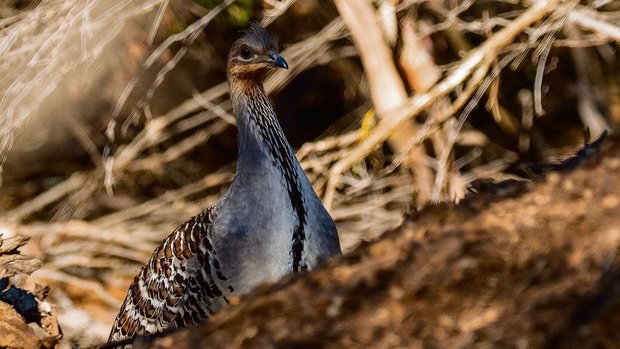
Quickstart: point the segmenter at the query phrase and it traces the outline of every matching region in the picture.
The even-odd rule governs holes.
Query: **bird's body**
[[[109,341],[114,342],[135,336],[198,323],[228,303],[227,296],[244,294],[262,282],[277,280],[287,274],[310,269],[323,259],[341,253],[338,237],[333,221],[314,191],[284,135],[262,85],[262,79],[266,71],[273,66],[287,67],[286,63],[275,51],[275,45],[264,29],[257,24],[253,24],[248,32],[234,44],[229,57],[228,71],[229,89],[237,121],[239,137],[239,148],[236,175],[230,188],[215,205],[178,227],[154,252],[149,262],[142,269],[132,284],[111,332]]]

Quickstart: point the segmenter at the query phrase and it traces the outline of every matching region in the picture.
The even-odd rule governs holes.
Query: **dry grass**
[[[190,156],[191,152],[235,124],[224,81],[192,96],[165,113],[153,113],[150,106],[155,93],[185,55],[203,29],[233,1],[226,1],[177,34],[168,37],[161,44],[131,57],[127,42],[138,42],[145,47],[156,41],[158,29],[169,8],[166,0],[96,1],[47,1],[25,11],[16,11],[0,20],[0,51],[4,59],[0,63],[0,154],[5,154],[19,135],[28,134],[37,121],[52,118],[50,105],[68,100],[73,86],[93,85],[123,63],[132,78],[123,80],[113,97],[116,103],[106,131],[107,146],[101,147],[90,140],[89,133],[79,126],[74,130],[96,166],[84,166],[60,183],[2,214],[3,232],[33,237],[32,251],[45,261],[36,276],[54,286],[52,296],[59,308],[59,318],[67,339],[89,346],[105,338],[130,280],[158,243],[177,224],[215,202],[233,176],[233,166],[225,166],[166,192],[130,197],[132,185],[144,176],[163,177],[162,169]],[[429,62],[416,69],[438,71],[439,82],[407,99],[406,103],[375,118],[367,107],[355,111],[354,125],[335,129],[331,135],[303,145],[297,155],[337,223],[345,251],[362,239],[370,239],[400,223],[421,188],[430,189],[434,201],[458,200],[464,196],[470,183],[481,178],[507,178],[506,167],[518,157],[516,151],[494,144],[484,132],[468,124],[469,117],[482,100],[487,100],[488,112],[498,128],[518,137],[522,153],[534,145],[538,136],[530,132],[536,117],[545,114],[545,79],[552,64],[551,49],[564,47],[581,66],[599,67],[610,63],[605,57],[617,58],[620,11],[612,2],[599,1],[585,6],[573,1],[542,0],[524,8],[510,1],[496,1],[505,11],[471,19],[477,2],[463,1],[451,7],[440,1],[399,1],[395,6],[382,7],[377,18],[388,34],[390,23],[398,23],[401,17],[414,18],[419,10],[428,15],[413,28],[431,58],[435,46],[447,40],[461,45],[461,55],[442,65]],[[350,43],[347,25],[337,16],[321,30],[285,48],[283,55],[291,64],[291,70],[274,72],[264,83],[268,92],[278,92],[297,76],[311,68],[359,53]],[[582,90],[578,113],[594,135],[609,127],[611,117],[596,110],[593,74],[586,69],[576,75]],[[521,110],[508,111],[500,99],[502,74],[509,70],[526,70],[525,66],[534,67],[535,82],[519,95]],[[396,130],[422,116],[426,117],[408,143],[393,153],[381,148]],[[269,24],[281,16],[289,16],[295,0],[265,1],[264,24]],[[404,160],[414,148],[422,153],[422,163],[433,176],[421,179],[414,176]],[[51,221],[31,223],[28,217],[47,211],[55,213]],[[493,148],[495,153],[480,161],[483,149]],[[148,72],[156,78],[144,85],[143,81]],[[368,95],[368,87],[363,83],[357,89]],[[469,42],[472,35],[480,39],[480,45]],[[120,52],[128,55],[129,69]],[[468,150],[458,157],[456,148]],[[386,39],[387,50],[396,50]],[[415,77],[415,69],[407,72]]]
[[[54,117],[45,113],[45,108],[49,107],[55,93],[75,85],[96,81],[109,72],[106,68],[105,60],[112,59],[118,43],[119,36],[139,17],[168,2],[163,0],[113,1],[102,0],[85,2],[81,1],[56,1],[50,0],[2,19],[0,23],[0,54],[3,58],[0,64],[0,138],[0,157],[10,148],[16,135],[33,118]]]

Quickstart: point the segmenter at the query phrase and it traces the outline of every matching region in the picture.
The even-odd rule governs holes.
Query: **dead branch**
[[[89,177],[89,173],[76,173],[66,180],[31,200],[26,202],[10,211],[4,215],[6,221],[14,223],[21,221],[29,215],[42,209],[56,201],[60,200],[71,192],[76,190],[82,186],[86,182]]]
[[[353,164],[361,160],[382,143],[400,126],[418,114],[440,97],[445,96],[451,92],[473,74],[485,75],[490,65],[490,61],[495,58],[498,51],[512,42],[517,35],[532,24],[541,19],[554,9],[559,4],[557,0],[538,1],[507,26],[495,34],[479,47],[469,53],[452,73],[434,87],[427,93],[411,97],[406,106],[392,112],[390,117],[386,117],[379,123],[370,136],[350,151],[349,155],[338,162],[331,168],[324,198],[324,204],[330,208],[333,201],[335,190],[343,172],[350,168]]]
[[[580,7],[572,11],[571,11],[567,18],[569,22],[571,22],[579,26],[584,29],[594,32],[600,35],[614,40],[620,43],[620,26],[609,23],[602,19],[600,19],[596,12],[584,7]]]
[[[365,70],[372,100],[380,119],[388,116],[390,111],[404,104],[408,98],[405,88],[393,62],[391,52],[383,34],[373,6],[369,0],[353,2],[341,0],[335,0],[336,4],[343,20],[351,31],[351,35],[358,48]],[[428,190],[433,175],[421,160],[425,153],[417,147],[406,153],[406,166],[410,168],[416,183],[418,202],[423,203],[431,199]],[[414,123],[402,123],[397,131],[389,135],[388,143],[398,153],[404,153],[405,147],[409,139],[413,137],[417,131]]]

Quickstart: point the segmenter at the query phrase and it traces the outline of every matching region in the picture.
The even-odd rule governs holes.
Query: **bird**
[[[231,296],[244,295],[261,283],[276,281],[284,276],[310,270],[324,260],[342,253],[335,223],[317,195],[286,138],[264,89],[263,80],[270,69],[288,69],[288,62],[277,52],[277,43],[258,22],[251,22],[249,26],[232,45],[227,60],[227,81],[238,130],[238,154],[236,172],[231,185],[215,204],[177,227],[154,251],[150,259],[133,280],[110,333],[108,344],[175,328],[198,324],[228,304]]]

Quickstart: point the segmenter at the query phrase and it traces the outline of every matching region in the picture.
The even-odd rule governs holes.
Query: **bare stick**
[[[276,2],[274,8],[264,12],[265,14],[262,23],[263,26],[267,26],[273,22],[277,18],[283,14],[296,0],[285,0],[280,2]]]
[[[164,193],[156,198],[129,209],[115,212],[99,218],[93,221],[96,225],[104,227],[113,225],[132,218],[145,215],[171,202],[211,187],[219,185],[230,180],[231,176],[229,173],[216,173],[206,176],[200,180],[182,187],[182,188]]]
[[[8,212],[4,215],[4,219],[12,223],[19,222],[29,215],[42,209],[52,203],[59,200],[71,192],[76,190],[82,186],[86,181],[89,178],[88,173],[76,173],[66,180],[28,201]]]
[[[604,116],[597,110],[596,103],[593,96],[592,85],[592,78],[589,73],[593,70],[589,69],[593,64],[591,54],[586,48],[572,48],[570,51],[573,59],[577,76],[577,88],[579,89],[578,98],[579,96],[578,108],[580,117],[583,123],[590,131],[593,137],[597,137],[605,131],[611,129]],[[568,24],[565,30],[569,38],[578,39],[580,32],[573,24]]]
[[[568,21],[573,23],[584,29],[591,31],[614,40],[620,43],[620,26],[614,25],[598,18],[596,12],[583,7],[581,7],[570,12],[568,16]]]

